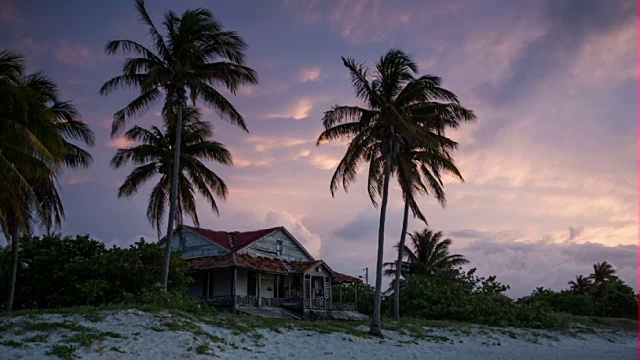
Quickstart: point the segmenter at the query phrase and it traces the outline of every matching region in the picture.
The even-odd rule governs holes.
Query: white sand
[[[9,322],[17,324],[14,328],[0,332],[0,359],[30,359],[57,358],[45,354],[56,344],[71,344],[67,337],[74,333],[65,329],[59,329],[48,332],[50,336],[47,343],[26,343],[25,339],[44,332],[26,332],[16,335],[21,323],[29,322],[34,323],[70,321],[100,331],[109,331],[121,334],[124,338],[108,338],[97,340],[88,348],[80,348],[74,353],[81,359],[202,359],[211,358],[212,354],[221,359],[456,359],[596,359],[600,360],[637,359],[637,334],[577,327],[572,333],[519,329],[506,329],[471,326],[462,326],[455,328],[424,328],[427,339],[420,339],[386,330],[384,340],[365,338],[340,333],[322,334],[313,331],[285,329],[280,333],[259,329],[252,334],[233,334],[234,331],[197,322],[192,323],[209,334],[222,339],[218,339],[202,334],[194,335],[193,329],[168,330],[169,323],[184,323],[183,319],[167,314],[151,314],[135,310],[102,313],[107,317],[102,321],[92,322],[79,315],[51,315],[25,316],[0,319],[0,328]],[[212,351],[207,355],[197,354],[196,349],[197,345],[205,345]],[[11,340],[23,343],[23,348],[15,348],[4,344]]]

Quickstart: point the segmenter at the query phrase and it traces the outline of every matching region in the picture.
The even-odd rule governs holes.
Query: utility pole
[[[368,267],[365,268],[361,270],[365,271],[365,276],[364,276],[366,284],[369,285],[368,276]],[[359,276],[359,278],[363,278],[363,276]]]

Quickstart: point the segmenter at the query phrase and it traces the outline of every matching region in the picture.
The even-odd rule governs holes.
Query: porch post
[[[209,298],[210,294],[210,284],[211,270],[208,270],[207,273],[206,291],[206,295],[207,299]]]
[[[232,292],[233,304],[234,310],[235,310],[237,302],[237,278],[238,276],[237,271],[237,267],[234,267],[233,270],[233,283]]]
[[[258,271],[257,274],[257,294],[258,298],[257,300],[258,306],[262,306],[261,287],[261,272]]]

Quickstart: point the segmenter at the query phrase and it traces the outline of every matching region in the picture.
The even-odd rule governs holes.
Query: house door
[[[257,273],[254,271],[248,271],[248,276],[247,295],[250,296],[256,296],[257,280]]]

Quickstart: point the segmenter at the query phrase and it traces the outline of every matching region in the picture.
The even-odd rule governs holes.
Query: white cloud
[[[295,138],[273,138],[252,136],[247,139],[248,142],[254,144],[256,151],[260,152],[264,152],[269,150],[294,147],[310,143],[310,141],[305,139]]]
[[[309,112],[313,107],[312,99],[304,98],[299,100],[294,104],[284,113],[276,113],[267,115],[268,118],[292,118],[296,120],[301,120],[307,118],[309,114]]]
[[[302,82],[315,81],[319,80],[321,72],[321,71],[320,67],[316,66],[312,67],[309,67],[301,69],[299,73],[299,80]]]
[[[266,214],[265,220],[266,226],[284,226],[305,248],[311,255],[315,257],[319,256],[322,245],[322,240],[320,236],[309,231],[299,218],[285,211],[271,211]]]
[[[330,170],[335,169],[338,164],[341,161],[338,159],[332,158],[325,155],[320,154],[316,155],[315,155],[310,158],[310,163],[315,167],[322,170]]]

